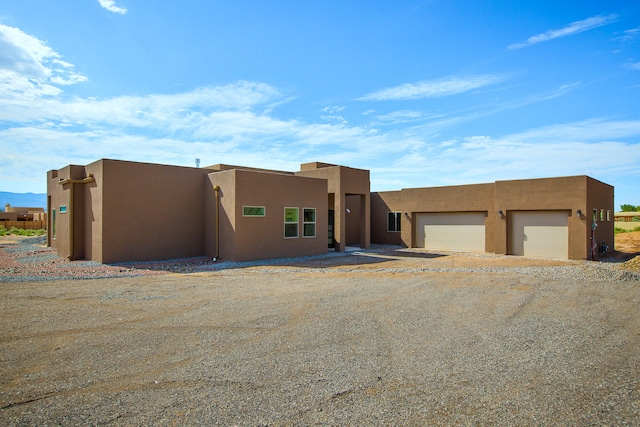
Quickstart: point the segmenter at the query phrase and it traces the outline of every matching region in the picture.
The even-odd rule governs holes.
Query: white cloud
[[[377,101],[400,100],[440,97],[458,94],[497,83],[505,79],[497,75],[476,75],[478,76],[460,77],[452,77],[415,83],[409,83],[390,88],[380,90],[366,95],[357,99],[363,101]]]
[[[628,67],[634,70],[640,70],[640,62],[635,62],[637,63],[630,63],[629,62]]]
[[[115,5],[115,1],[113,0],[98,0],[100,6],[111,12],[121,14],[123,15],[127,13],[127,8],[119,7]]]
[[[390,161],[384,166],[372,169],[372,176],[389,179],[394,178],[404,180],[403,187],[435,186],[490,182],[501,180],[550,177],[555,176],[586,175],[609,182],[616,176],[622,176],[633,182],[640,179],[640,144],[634,142],[640,135],[640,121],[611,121],[600,119],[542,127],[500,137],[484,135],[461,137],[440,142],[434,141],[422,144],[417,150],[409,150],[401,156]],[[385,189],[400,188],[396,186]]]
[[[30,102],[41,97],[56,96],[63,91],[58,87],[82,82],[87,80],[86,76],[76,73],[72,64],[61,60],[61,56],[42,41],[21,31],[20,29],[0,24],[0,99],[9,99],[26,101]]]
[[[580,21],[576,21],[563,28],[559,29],[548,30],[543,33],[535,35],[529,38],[524,42],[515,43],[508,46],[507,50],[515,50],[559,38],[577,34],[612,23],[617,19],[617,15],[613,14],[608,15],[600,15],[588,18]]]

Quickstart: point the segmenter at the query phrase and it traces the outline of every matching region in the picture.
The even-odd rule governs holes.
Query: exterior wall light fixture
[[[410,217],[408,213],[406,211],[404,214],[407,219],[410,219]]]
[[[504,213],[501,209],[498,213],[498,214],[500,218],[504,218]]]
[[[576,212],[576,216],[579,218],[581,218],[582,214],[582,212],[579,208]]]

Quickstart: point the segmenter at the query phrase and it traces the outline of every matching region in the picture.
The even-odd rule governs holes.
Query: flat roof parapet
[[[320,162],[310,162],[308,163],[304,163],[300,165],[300,170],[303,171],[319,169],[323,168],[339,166],[337,165]]]

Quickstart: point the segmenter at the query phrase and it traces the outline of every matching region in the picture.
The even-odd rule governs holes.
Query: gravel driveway
[[[612,263],[534,260],[505,256],[382,250],[256,264],[216,264],[200,260],[150,265],[87,266],[86,280],[45,280],[26,271],[54,269],[54,264],[24,262],[47,252],[26,256],[5,244],[3,261],[15,264],[0,271],[0,425],[208,425],[237,426],[340,425],[495,425],[542,426],[640,425],[640,275]],[[110,271],[110,278],[90,279],[103,268]]]

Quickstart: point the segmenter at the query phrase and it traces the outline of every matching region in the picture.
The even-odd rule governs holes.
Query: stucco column
[[[360,223],[360,244],[361,248],[366,249],[370,248],[370,235],[371,231],[370,218],[370,194],[368,193],[360,196],[360,210],[361,214]]]
[[[336,241],[336,245],[335,250],[339,252],[345,252],[346,232],[346,194],[343,192],[339,192],[341,193],[336,194],[335,203],[335,209],[334,222],[335,220],[334,234]]]

